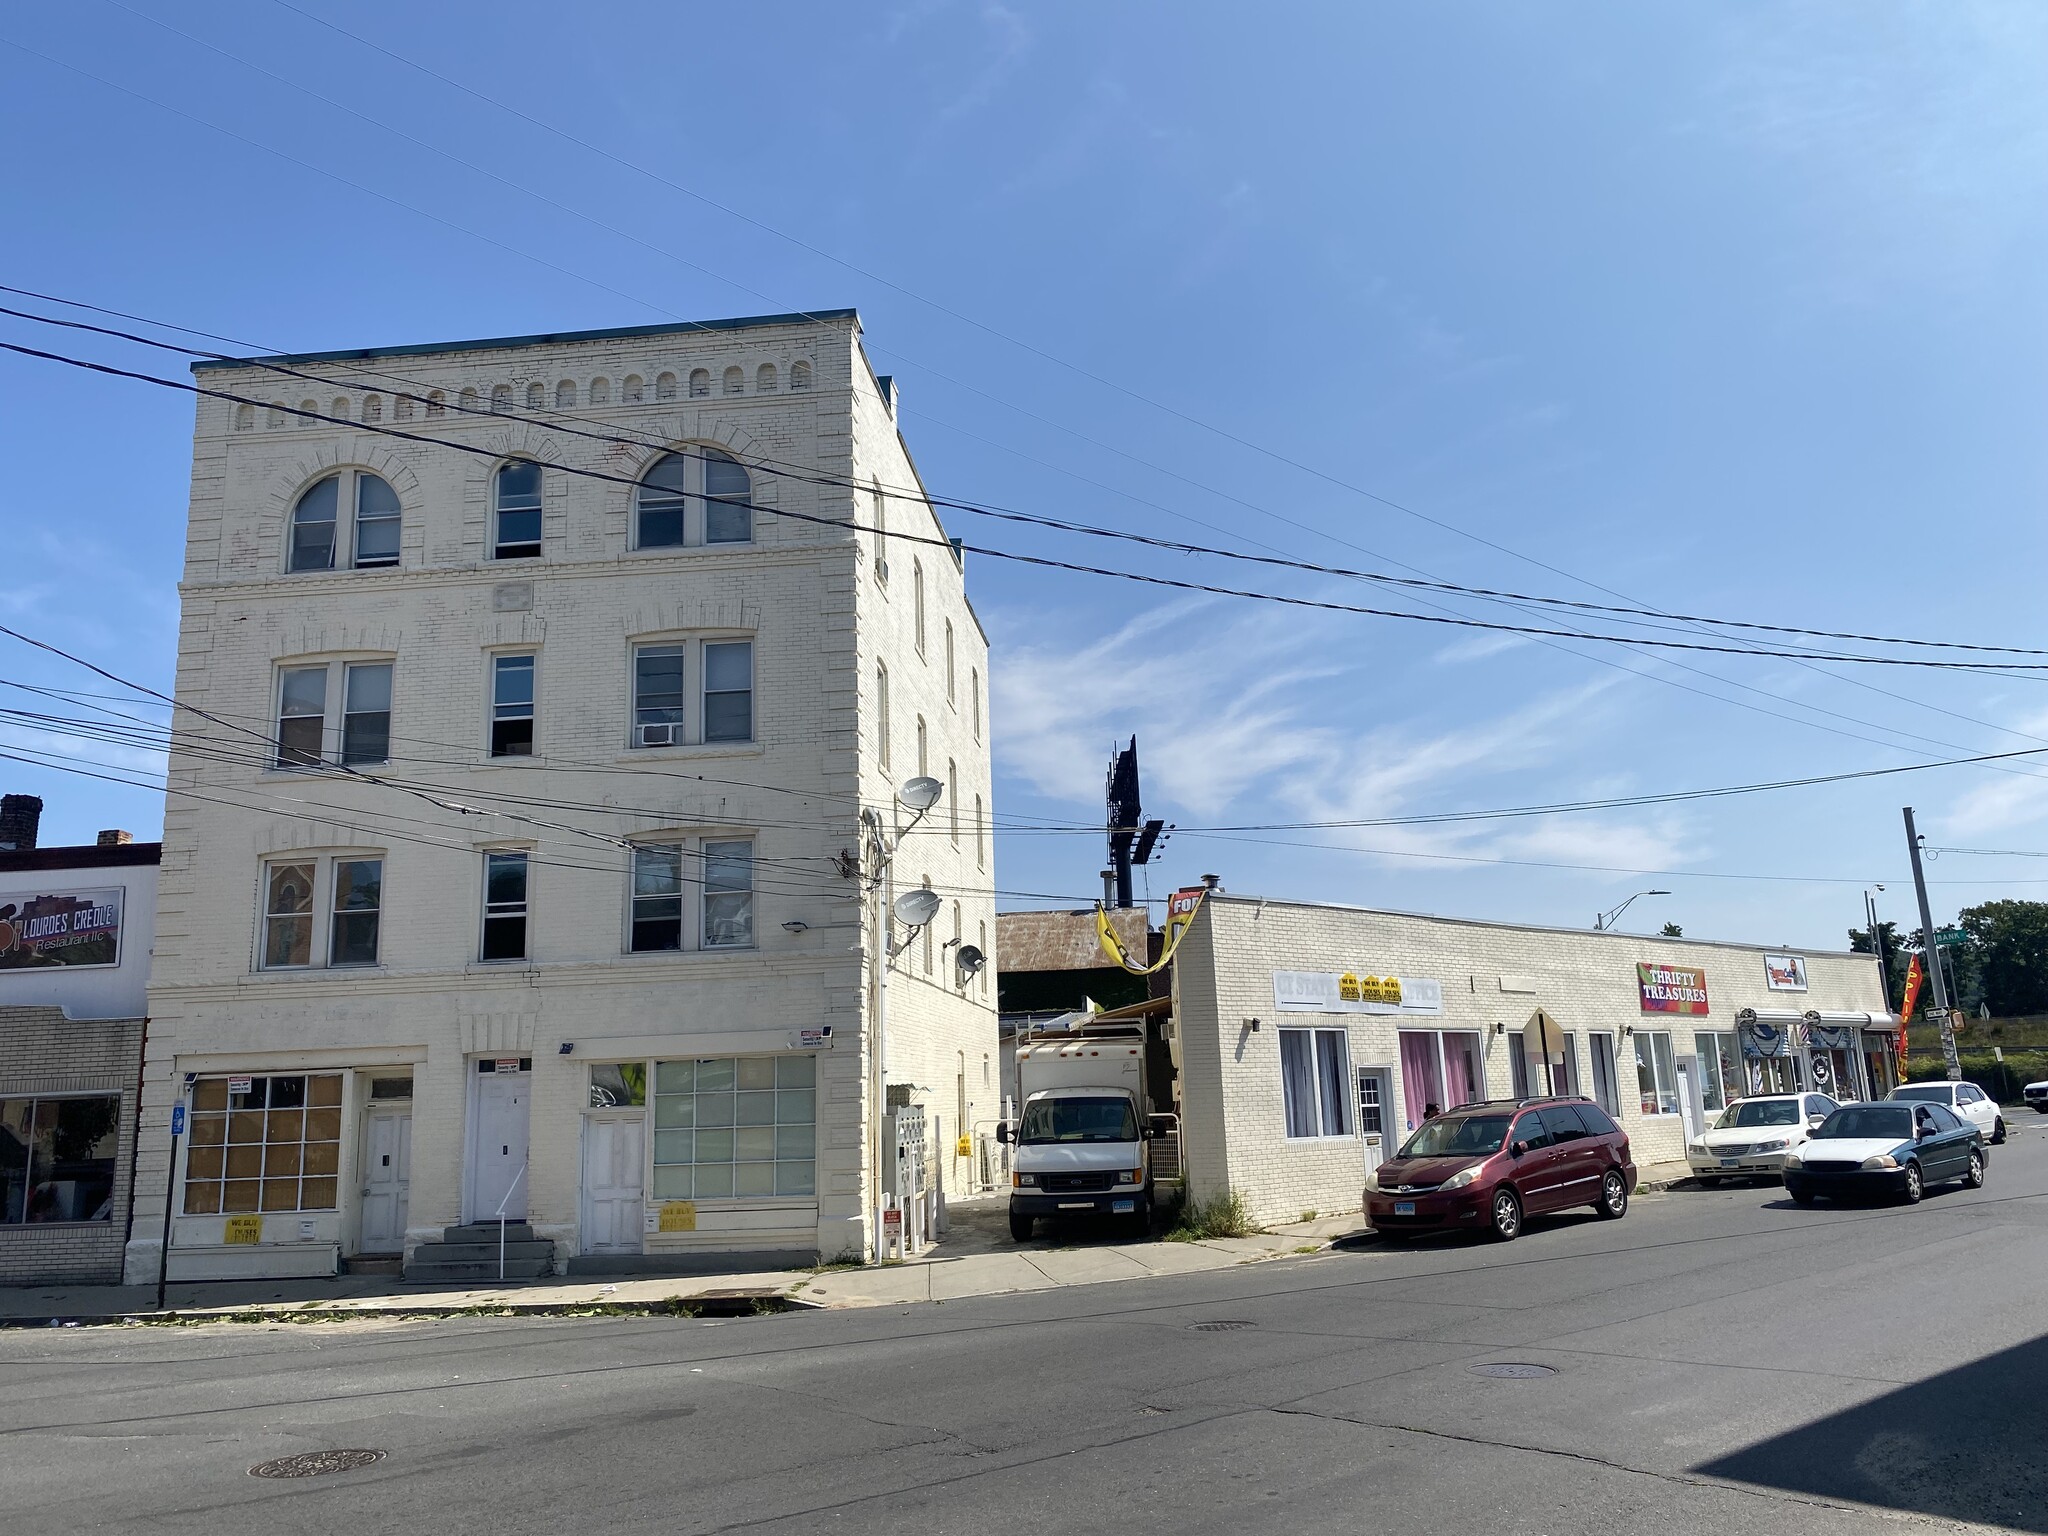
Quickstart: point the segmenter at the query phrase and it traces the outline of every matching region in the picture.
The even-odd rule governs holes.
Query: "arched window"
[[[928,733],[925,719],[920,715],[916,722],[916,769],[918,777],[928,776],[929,770],[928,741]]]
[[[597,378],[590,382],[587,399],[591,405],[609,404],[610,400],[610,382],[604,378]]]
[[[986,869],[986,835],[983,800],[978,792],[974,797],[974,830],[977,864],[978,868]]]
[[[738,396],[744,393],[744,372],[737,365],[726,368],[723,378],[723,393],[728,396]]]
[[[663,456],[643,476],[637,496],[637,547],[655,548],[746,543],[752,538],[751,482],[745,467],[723,450],[707,447]]]
[[[281,429],[287,425],[286,413],[280,403],[273,402],[268,408],[266,416],[266,428],[271,429]]]
[[[413,420],[415,412],[415,398],[407,394],[395,397],[393,415],[396,420]]]
[[[708,398],[711,392],[709,370],[700,368],[692,371],[689,380],[689,393],[692,398]]]
[[[319,408],[316,400],[304,399],[299,404],[299,410],[302,414],[297,418],[294,424],[300,426],[311,426]],[[282,426],[286,424],[281,407],[273,406],[271,426]]]
[[[557,409],[574,408],[577,403],[577,386],[573,381],[564,379],[557,384],[555,395],[555,405]]]
[[[539,464],[516,460],[501,465],[493,481],[493,559],[538,558],[542,551],[542,476]]]
[[[479,400],[478,392],[472,387],[466,387],[460,393],[458,401],[459,409],[465,413],[473,412],[478,408]]]
[[[525,392],[526,407],[530,410],[537,410],[545,408],[546,402],[545,386],[540,381],[530,381]]]
[[[949,836],[954,845],[958,846],[961,824],[958,772],[956,760],[949,758],[947,762],[946,795],[949,819]]]
[[[764,363],[757,368],[756,383],[757,393],[772,393],[777,391],[777,371],[773,363]]]
[[[340,538],[340,516],[345,506],[352,515],[352,565],[361,568],[398,565],[402,510],[396,494],[384,479],[368,471],[348,470],[322,479],[302,493],[292,512],[288,569],[295,572],[334,569]]]
[[[789,388],[793,392],[807,391],[811,388],[812,372],[811,365],[804,360],[793,363],[790,372]]]
[[[915,560],[913,566],[913,606],[914,644],[919,654],[924,655],[926,647],[926,614],[924,581],[921,560]]]
[[[944,651],[943,655],[945,695],[950,704],[955,698],[955,644],[952,620],[946,619],[943,626]]]
[[[881,767],[888,768],[891,762],[890,723],[889,674],[886,664],[877,662],[876,675],[877,758]]]
[[[513,394],[510,384],[501,384],[493,387],[491,394],[491,407],[493,411],[509,412],[513,405]],[[528,397],[531,401],[531,389]]]
[[[331,403],[330,416],[346,422],[352,415],[350,403],[346,398],[336,397]]]
[[[362,420],[367,423],[380,421],[382,417],[382,404],[381,397],[375,394],[365,395],[362,406]]]
[[[986,996],[989,984],[989,977],[992,966],[988,942],[986,921],[977,924],[979,947],[984,958],[984,964],[978,974],[982,994]],[[985,1053],[982,1060],[984,1087],[989,1087],[990,1065],[989,1056]]]
[[[970,682],[973,738],[980,742],[982,735],[981,685],[978,669],[970,669]]]
[[[673,372],[663,372],[656,379],[656,397],[658,401],[671,401],[677,398],[677,378]]]
[[[429,394],[426,413],[429,418],[439,418],[445,416],[445,394],[441,391],[436,390]]]
[[[236,407],[234,419],[234,430],[239,431],[252,430],[255,426],[255,409],[253,404],[243,403]]]
[[[622,381],[621,402],[627,404],[635,404],[642,403],[644,395],[644,381],[640,375],[630,374]]]

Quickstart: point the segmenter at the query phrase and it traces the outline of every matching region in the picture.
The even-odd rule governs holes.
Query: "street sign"
[[[174,1138],[184,1135],[186,1110],[183,1104],[173,1105],[171,1119],[171,1133]]]
[[[1925,1017],[1929,1022],[1938,1023],[1946,1022],[1950,1015],[1950,1009],[1930,1007],[1925,1010]]]
[[[1959,946],[1968,942],[1969,936],[1966,930],[1959,927],[1937,929],[1935,937],[1938,945],[1948,947]]]
[[[1564,1053],[1563,1032],[1555,1020],[1539,1007],[1530,1017],[1524,1029],[1525,1049],[1545,1060],[1560,1060]]]

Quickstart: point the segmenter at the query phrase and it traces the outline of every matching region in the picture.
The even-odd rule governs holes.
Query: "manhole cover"
[[[1242,1320],[1214,1320],[1188,1324],[1188,1331],[1207,1332],[1227,1332],[1253,1328],[1255,1324]]]
[[[251,1467],[248,1474],[258,1477],[280,1479],[309,1477],[361,1468],[383,1460],[386,1453],[380,1450],[368,1449],[338,1449],[283,1457]]]
[[[1474,1372],[1487,1377],[1511,1379],[1531,1379],[1549,1377],[1558,1374],[1554,1368],[1539,1364],[1503,1362],[1482,1364],[1471,1367]]]

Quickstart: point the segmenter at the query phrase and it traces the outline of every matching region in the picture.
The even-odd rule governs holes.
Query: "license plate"
[[[1135,1200],[1114,1200],[1112,1207],[1113,1213],[1131,1213],[1135,1211]]]
[[[1722,1157],[1719,1161],[1720,1166],[1725,1168],[1738,1166],[1739,1159],[1732,1157]]]
[[[1411,1216],[1415,1214],[1416,1208],[1414,1201],[1397,1201],[1394,1206],[1394,1213],[1398,1216]]]

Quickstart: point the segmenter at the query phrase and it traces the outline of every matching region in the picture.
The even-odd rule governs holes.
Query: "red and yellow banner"
[[[1896,1043],[1899,1076],[1902,1081],[1907,1077],[1908,1027],[1923,984],[1924,976],[1921,956],[1915,952],[1910,959],[1899,1018]]]
[[[1098,933],[1102,950],[1120,967],[1131,974],[1148,975],[1163,969],[1171,960],[1179,943],[1192,923],[1205,893],[1205,888],[1198,887],[1177,891],[1170,897],[1161,954],[1158,960],[1148,965],[1128,955],[1110,923],[1108,914],[1099,904],[1097,908]]]

